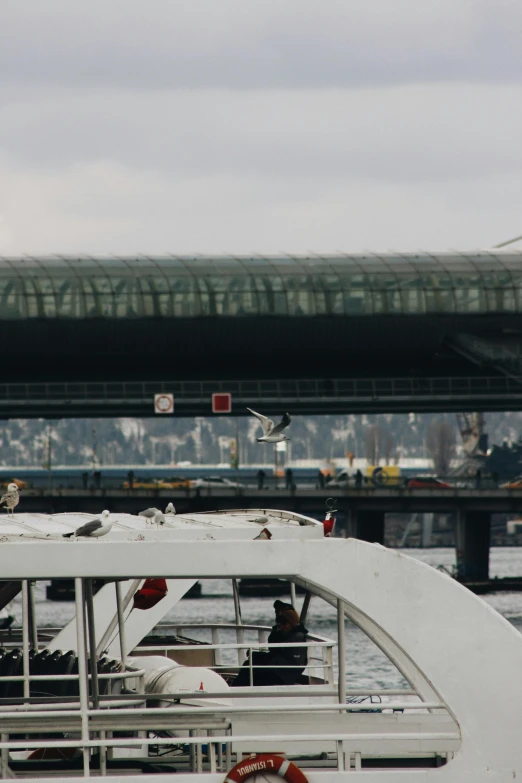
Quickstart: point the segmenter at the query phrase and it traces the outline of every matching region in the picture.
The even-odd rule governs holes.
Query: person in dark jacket
[[[306,667],[308,660],[306,647],[269,647],[269,652],[253,652],[252,663],[253,667],[253,685],[291,685],[296,683]],[[277,600],[274,605],[276,612],[276,623],[273,627],[268,638],[269,644],[293,644],[306,643],[308,630],[300,623],[300,617],[291,604],[286,604]],[[235,679],[231,684],[235,687],[250,686],[250,663],[246,661]]]

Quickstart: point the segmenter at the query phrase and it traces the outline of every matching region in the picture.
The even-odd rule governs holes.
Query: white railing
[[[356,712],[363,710],[365,705],[336,703],[292,706],[262,705],[255,707],[227,706],[203,707],[197,710],[197,716],[175,708],[123,709],[115,711],[105,709],[67,710],[60,713],[48,709],[22,715],[18,711],[0,714],[0,751],[6,773],[9,752],[49,748],[81,748],[88,751],[99,750],[101,760],[109,749],[140,748],[146,753],[150,746],[184,745],[190,771],[203,771],[202,745],[207,745],[208,767],[211,772],[229,770],[233,762],[232,743],[238,742],[242,744],[273,743],[278,747],[283,743],[302,743],[306,752],[306,743],[335,743],[335,753],[331,756],[339,769],[346,769],[346,756],[354,755],[357,764],[357,747],[367,741],[383,743],[382,747],[393,741],[404,743],[439,743],[441,756],[445,754],[449,742],[453,748],[460,742],[459,730],[426,730],[404,731],[398,726],[396,730],[385,729],[379,732],[335,730],[318,733],[321,723],[320,715],[325,713]],[[289,713],[311,713],[318,717],[313,732],[296,734],[292,732],[259,734],[241,733],[232,734],[230,720],[234,715],[263,714],[273,715],[283,712],[286,719]],[[79,732],[85,717],[88,721],[86,735],[73,739],[10,739],[9,734],[31,734],[45,732]],[[397,701],[382,705],[386,711],[431,710],[447,710],[441,702],[422,703]],[[185,731],[188,736],[179,737],[135,736],[114,738],[106,733],[116,731],[133,733],[163,730]],[[100,771],[102,775],[106,774],[106,762],[102,760]],[[187,692],[176,695],[187,697]]]
[[[305,644],[270,644],[271,648],[305,647],[319,651],[307,669],[323,673],[323,685],[225,689],[215,693],[196,691],[144,694],[144,669],[128,668],[121,672],[88,674],[87,648],[93,661],[97,655],[92,608],[92,585],[77,577],[75,581],[77,630],[78,673],[67,675],[29,674],[29,646],[37,642],[35,630],[29,639],[29,614],[30,588],[23,582],[23,674],[0,678],[0,682],[23,682],[23,697],[0,699],[0,763],[2,778],[9,776],[9,752],[51,748],[77,748],[82,750],[84,777],[90,777],[91,750],[99,750],[100,775],[107,774],[107,757],[117,749],[141,749],[146,756],[151,746],[181,746],[190,772],[203,770],[203,744],[208,748],[208,767],[212,772],[230,769],[236,743],[272,743],[279,748],[286,742],[302,743],[306,754],[306,744],[313,741],[334,743],[337,769],[345,769],[347,752],[350,766],[352,750],[360,755],[359,743],[368,739],[386,744],[390,740],[416,743],[421,740],[440,744],[441,752],[459,740],[458,730],[450,719],[448,731],[441,730],[433,713],[448,712],[442,702],[424,702],[411,691],[388,690],[348,691],[345,687],[344,654],[339,662],[339,684],[334,684],[333,650],[336,645],[334,641],[310,634]],[[211,644],[166,644],[139,646],[133,651],[136,656],[142,653],[210,651],[214,659],[214,668],[218,671],[228,667],[221,659],[228,651],[236,652],[239,663],[245,651],[253,652],[267,646],[269,627],[248,625],[234,624],[181,624],[157,627],[158,632],[173,628],[180,636],[183,631],[204,630],[210,635]],[[375,731],[346,731],[347,725],[336,727],[340,716],[350,713],[374,712],[378,713],[407,712],[420,710],[427,719],[425,731],[409,730],[409,726],[392,724]],[[78,681],[78,694],[71,697],[49,697],[44,706],[30,694],[31,681]],[[280,716],[284,726],[280,733],[267,734],[250,730],[256,716],[270,718],[270,726]],[[346,703],[346,696],[353,695],[397,696],[398,700],[380,704]],[[236,703],[235,698],[246,696],[279,697],[279,703],[268,704],[261,699],[255,705]],[[289,718],[302,712],[314,717],[313,732],[305,733],[312,724],[294,725]],[[344,638],[344,605],[338,601],[338,631]],[[224,630],[236,632],[236,643],[220,643],[219,638]],[[287,696],[306,695],[306,703],[289,703]],[[185,701],[208,700],[187,712]],[[98,680],[109,682],[108,694],[99,693]],[[245,632],[257,633],[257,642],[243,641]],[[127,692],[113,693],[113,684],[125,683]],[[228,698],[229,704],[208,704],[210,698]],[[326,704],[310,697],[338,695]],[[147,700],[167,702],[158,707],[147,707]],[[63,738],[49,739],[49,733],[64,734]],[[122,640],[122,660],[126,657],[125,644]],[[129,736],[113,737],[114,732],[123,732]],[[176,737],[171,733],[177,731],[188,736]],[[250,682],[255,667],[250,663]],[[156,736],[166,731],[170,736]],[[234,717],[239,722],[234,730]]]

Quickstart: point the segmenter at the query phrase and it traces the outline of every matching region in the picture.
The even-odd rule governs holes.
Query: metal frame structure
[[[0,319],[57,318],[68,319],[278,315],[285,316],[457,313],[520,313],[522,309],[522,253],[513,251],[467,253],[344,254],[321,256],[168,256],[100,257],[80,256],[0,257]]]

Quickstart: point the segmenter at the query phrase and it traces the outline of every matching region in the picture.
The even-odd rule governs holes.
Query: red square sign
[[[232,399],[230,393],[212,393],[212,413],[231,413],[232,405]]]

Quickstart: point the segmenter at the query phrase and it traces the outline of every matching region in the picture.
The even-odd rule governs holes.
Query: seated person
[[[306,647],[277,647],[269,648],[268,652],[255,651],[252,655],[253,675],[253,685],[288,685],[295,684],[306,667],[308,659]],[[268,638],[268,643],[286,643],[291,644],[306,643],[308,632],[300,622],[300,617],[291,604],[286,604],[280,601],[275,601],[274,606],[276,613],[276,623],[273,627]],[[250,668],[249,661],[245,661],[235,680],[230,684],[234,687],[250,686]],[[291,666],[297,668],[283,668]]]

